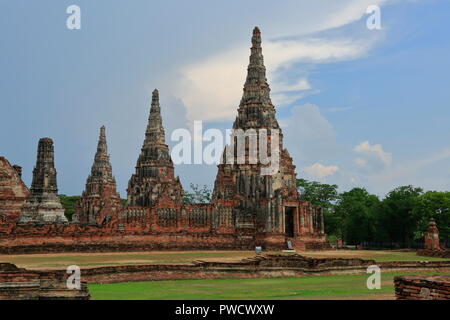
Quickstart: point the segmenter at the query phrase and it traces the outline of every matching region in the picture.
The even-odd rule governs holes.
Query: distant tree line
[[[353,245],[364,243],[376,243],[380,244],[395,243],[405,247],[409,247],[423,238],[423,233],[427,228],[428,222],[433,218],[436,222],[440,231],[440,238],[446,241],[450,240],[450,192],[428,191],[424,192],[422,188],[417,188],[410,185],[398,187],[391,191],[382,199],[375,195],[371,194],[364,188],[355,188],[339,194],[337,185],[330,185],[298,178],[297,185],[304,199],[315,205],[319,205],[324,208],[325,230],[332,242],[337,238],[341,238],[346,244]]]

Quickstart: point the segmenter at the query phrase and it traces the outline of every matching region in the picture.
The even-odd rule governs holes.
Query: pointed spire
[[[264,65],[264,58],[262,52],[261,41],[262,43],[261,37],[261,33],[258,27],[255,27],[253,31],[251,53],[250,58],[250,62],[248,68],[248,72],[247,76],[246,85],[251,84],[263,84],[268,86],[266,76],[266,69]]]
[[[97,152],[95,158],[100,160],[101,159],[106,158],[108,157],[107,150],[107,144],[106,139],[105,126],[102,126],[100,129],[99,139],[97,148]]]
[[[159,100],[159,92],[156,88],[152,94],[152,99],[149,118],[148,120],[148,124],[146,132],[146,137],[143,145],[154,144],[165,144],[165,132],[162,123],[161,110]]]
[[[259,28],[255,26],[252,36],[252,43],[246,80],[244,86],[243,93],[238,112],[238,116],[233,126],[234,129],[261,128],[280,128],[275,118],[275,109],[271,101],[270,94],[270,88],[266,78],[266,69],[264,63],[264,58],[262,53],[261,38],[261,32]]]
[[[182,189],[181,184],[174,178],[174,169],[168,146],[165,142],[165,132],[162,123],[161,109],[159,101],[159,93],[156,88],[152,94],[151,108],[143,145],[135,167],[136,171],[131,177],[129,181],[127,190],[129,206],[138,206],[151,207],[163,196],[168,196],[178,203],[182,203]]]
[[[152,93],[152,99],[151,110],[153,110],[153,112],[156,112],[160,113],[159,95],[159,91],[157,89],[153,89],[155,90]]]
[[[253,29],[252,46],[254,48],[261,48],[261,34],[260,30],[257,26]]]
[[[110,163],[108,152],[105,126],[101,126],[100,131],[97,148],[91,170],[86,182],[85,188],[80,199],[77,203],[72,220],[82,224],[94,224],[101,225],[107,216],[114,216],[120,209],[120,196],[116,190],[116,182],[112,172],[112,167]]]
[[[104,179],[109,179],[113,180],[112,171],[112,167],[110,163],[108,152],[106,137],[106,130],[104,125],[100,129],[99,139],[98,141],[97,150],[94,158],[94,162],[91,168],[91,172],[90,176],[88,180],[93,177],[101,177]]]

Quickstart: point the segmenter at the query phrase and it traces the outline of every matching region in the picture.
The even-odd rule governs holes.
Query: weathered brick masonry
[[[48,137],[40,140],[30,197],[20,179],[9,164],[5,172],[0,178],[0,251],[6,253],[81,251],[113,251],[167,249],[251,249],[259,245],[266,249],[286,249],[288,240],[298,250],[315,250],[327,247],[322,209],[302,200],[296,186],[296,175],[293,161],[283,144],[283,133],[276,119],[276,110],[271,101],[262,52],[260,29],[255,28],[253,32],[249,67],[237,116],[232,127],[234,131],[267,132],[267,148],[272,161],[270,165],[258,158],[256,163],[250,162],[250,144],[246,139],[243,158],[248,162],[232,164],[224,161],[219,165],[214,187],[212,202],[208,204],[188,205],[183,204],[183,190],[179,177],[175,176],[173,163],[166,143],[158,91],[153,92],[148,123],[143,144],[127,189],[127,204],[122,208],[107,150],[105,127],[102,126],[93,165],[82,196],[76,207],[72,222],[65,221],[57,195],[53,143]],[[276,170],[267,174],[262,172],[275,163]],[[263,149],[260,136],[257,150]],[[273,145],[279,147],[279,154],[273,150]],[[224,153],[224,160],[230,150],[226,149]],[[14,220],[20,214],[19,225]],[[238,157],[234,148],[231,154]]]
[[[439,235],[439,231],[436,223],[433,219],[429,222],[427,231],[424,234],[424,243],[425,245],[423,250],[418,250],[417,255],[422,256],[436,257],[445,258],[450,258],[450,250],[440,246]]]
[[[288,277],[298,277],[316,275],[367,274],[367,267],[374,264],[379,265],[383,272],[450,272],[450,261],[438,261],[428,264],[411,261],[404,263],[391,262],[387,263],[377,263],[372,260],[332,258],[311,258],[298,255],[259,255],[252,258],[247,258],[237,262],[214,262],[196,261],[191,264],[165,265],[135,265],[83,268],[81,272],[81,278],[89,283],[110,283],[136,281],[153,281],[199,279],[265,278]],[[64,276],[65,270],[59,271],[45,271],[45,273],[54,273],[60,277]]]
[[[437,275],[435,276],[399,276],[394,279],[396,297],[400,300],[450,300],[450,276]]]
[[[0,234],[7,234],[11,233],[12,229],[17,222],[22,210],[22,207],[29,195],[29,191],[21,179],[21,167],[17,166],[12,166],[6,158],[0,156]]]
[[[67,289],[67,280],[68,274],[62,272],[54,273],[56,272],[35,271],[27,270],[8,263],[0,263],[0,300],[84,300],[88,300],[90,296],[87,290],[87,286],[86,282],[81,282],[80,289]]]

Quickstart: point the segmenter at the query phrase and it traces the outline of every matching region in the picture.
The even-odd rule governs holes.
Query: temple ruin
[[[293,247],[300,250],[319,249],[327,247],[322,208],[303,201],[296,187],[295,165],[283,143],[283,134],[276,118],[276,110],[271,101],[262,51],[260,30],[256,27],[253,32],[250,60],[242,97],[233,126],[233,142],[235,132],[244,132],[258,135],[257,151],[267,148],[267,155],[271,160],[270,164],[260,158],[255,161],[228,163],[228,155],[250,161],[253,150],[249,140],[244,139],[244,155],[227,145],[224,151],[222,161],[219,165],[211,203],[188,205],[183,203],[183,189],[179,177],[175,176],[174,167],[165,138],[158,90],[153,90],[149,118],[144,140],[134,173],[129,180],[127,191],[127,203],[122,206],[113,175],[107,148],[105,127],[101,127],[97,150],[85,190],[76,206],[72,222],[68,224],[57,195],[56,172],[54,166],[53,141],[45,137],[39,141],[38,157],[29,196],[21,211],[18,227],[0,234],[5,253],[20,245],[22,252],[35,252],[40,250],[65,251],[99,250],[204,249],[253,249],[256,245],[268,249],[285,249]],[[0,208],[7,202],[3,195],[0,199]],[[276,166],[273,172],[266,170],[275,162]],[[260,132],[265,134],[266,140],[261,138]],[[17,184],[23,183],[16,176]],[[261,144],[262,139],[268,145]],[[28,239],[31,233],[35,237]]]

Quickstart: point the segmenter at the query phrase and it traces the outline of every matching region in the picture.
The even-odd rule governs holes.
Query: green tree
[[[201,189],[198,185],[194,184],[190,184],[190,187],[192,191],[192,193],[188,192],[185,191],[184,195],[183,196],[183,200],[184,204],[191,205],[196,204],[207,203],[211,202],[212,191],[205,185]]]
[[[414,238],[415,233],[417,229],[418,219],[417,215],[413,214],[413,210],[417,203],[417,200],[424,191],[420,188],[416,188],[410,185],[406,186],[400,186],[388,193],[381,203],[378,211],[377,224],[377,241],[402,242],[410,246],[411,242]]]
[[[312,204],[322,206],[324,210],[324,215],[325,233],[334,236],[340,234],[340,227],[341,221],[339,217],[334,214],[334,205],[337,200],[339,196],[337,189],[339,189],[337,185],[324,184],[314,181],[309,181],[305,179],[297,179],[297,187],[301,195],[302,199],[308,201]]]
[[[339,195],[337,190],[339,186],[335,185],[324,184],[314,181],[309,181],[305,179],[297,179],[297,187],[302,196],[302,199],[306,200],[310,202],[314,205],[319,205],[325,208],[332,208],[333,204],[338,198]]]
[[[340,236],[349,244],[358,244],[362,242],[370,241],[374,240],[376,231],[375,226],[375,213],[380,202],[377,196],[370,194],[363,188],[355,188],[347,192],[342,193],[339,198],[335,207],[335,214],[340,218]]]
[[[440,232],[440,239],[450,239],[450,192],[429,191],[419,196],[412,213],[415,215],[418,222],[417,232],[421,237],[422,232],[426,231],[428,223],[433,217]]]
[[[65,214],[66,218],[70,221],[72,220],[72,215],[73,215],[76,203],[80,198],[80,196],[67,196],[63,194],[61,194],[60,196],[59,194],[60,201],[65,210]]]

